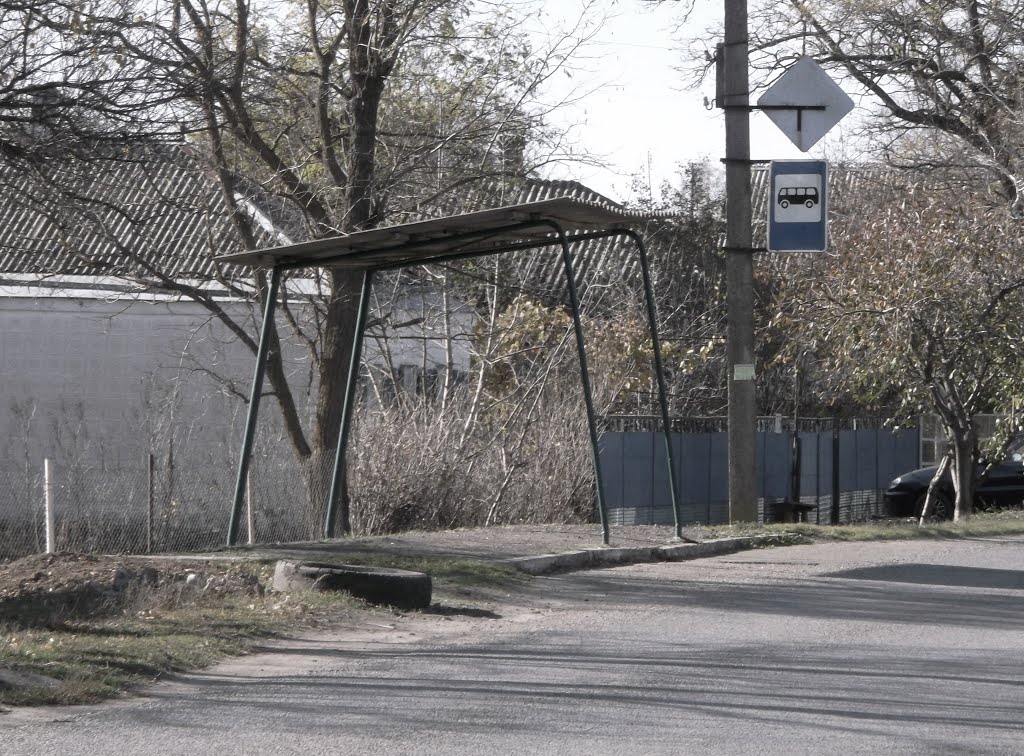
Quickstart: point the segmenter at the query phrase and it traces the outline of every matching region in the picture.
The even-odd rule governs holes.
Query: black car
[[[1024,447],[1016,446],[1004,460],[993,466],[982,479],[986,464],[979,464],[977,471],[979,478],[976,482],[974,507],[980,509],[1021,507],[1024,502]],[[889,515],[896,517],[919,517],[924,503],[925,494],[937,468],[933,466],[912,471],[895,478],[884,493],[884,498]],[[940,481],[933,506],[932,515],[938,519],[952,518],[955,495],[950,470]]]

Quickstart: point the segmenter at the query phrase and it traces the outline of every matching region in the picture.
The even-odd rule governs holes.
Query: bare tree
[[[50,112],[82,117],[78,103],[96,103],[90,121],[111,145],[130,137],[163,138],[173,133],[189,142],[191,159],[201,161],[220,189],[220,201],[235,231],[237,248],[253,249],[264,243],[267,217],[294,240],[349,234],[412,215],[449,210],[452,193],[483,178],[521,176],[566,153],[560,135],[544,127],[544,115],[558,103],[543,105],[539,96],[547,78],[564,69],[593,31],[586,7],[580,24],[542,50],[533,48],[523,26],[533,5],[512,0],[495,5],[437,0],[344,0],[338,3],[175,0],[167,3],[45,4],[46,8],[8,6],[12,27],[9,59],[16,55],[18,42],[35,57],[25,81],[42,82],[58,97]],[[353,336],[357,274],[330,269],[307,272],[313,286],[287,278],[283,320],[273,334],[266,376],[290,444],[305,473],[310,521],[321,519],[340,418],[341,394]],[[173,291],[202,305],[254,352],[251,319],[227,310],[209,291],[210,273],[187,280],[120,238],[117,271],[145,285]],[[110,234],[109,212],[130,223],[141,208],[124,208],[78,190],[75,182],[63,196],[98,233]],[[261,270],[250,279],[223,268],[211,277],[229,292],[262,306],[267,283]],[[284,343],[289,340],[307,348],[312,372],[308,391],[289,382]],[[84,157],[124,160],[82,139],[82,128],[54,121],[54,131],[79,139]],[[53,185],[60,183],[51,153],[34,155],[29,168]],[[17,138],[32,147],[32,131],[24,128]],[[83,176],[103,170],[98,163],[79,172]],[[51,81],[45,77],[61,65],[62,74]],[[40,38],[40,28],[64,48]]]
[[[80,3],[49,0],[39,3],[3,0],[0,4],[0,154],[6,162],[25,166],[30,160],[72,155],[84,157],[100,143],[121,140],[136,129],[136,115],[143,104],[155,111],[167,103],[159,102],[159,94],[139,85],[144,77],[143,65],[125,58],[118,28],[132,19],[131,8],[118,0],[98,0],[87,7]],[[153,117],[148,124],[150,131],[168,125]],[[96,18],[106,19],[104,24],[93,23]]]
[[[1022,59],[1024,47],[1024,4],[1018,0],[955,0],[885,3],[839,0],[813,4],[791,0],[784,3],[762,3],[752,10],[750,18],[752,66],[763,74],[761,82],[771,79],[804,51],[845,80],[852,89],[865,94],[864,104],[874,109],[868,127],[874,143],[893,164],[906,167],[983,166],[997,179],[999,192],[1019,215],[1024,204],[1024,152],[1022,148]]]

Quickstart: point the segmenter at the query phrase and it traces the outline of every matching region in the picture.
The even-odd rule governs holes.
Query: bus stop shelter
[[[592,450],[597,502],[604,544],[609,544],[609,527],[599,449],[599,439],[578,299],[572,245],[617,236],[631,243],[639,257],[649,324],[677,538],[681,538],[680,494],[673,456],[665,381],[647,251],[641,236],[633,227],[642,221],[662,216],[636,213],[614,206],[567,198],[552,199],[362,231],[349,235],[222,256],[220,262],[269,269],[269,280],[228,531],[228,546],[237,542],[267,358],[281,276],[284,272],[321,267],[349,268],[363,271],[362,285],[323,531],[324,538],[335,538],[338,504],[345,488],[346,454],[368,310],[376,272],[524,250],[535,250],[537,254],[561,252],[579,359],[581,380]]]

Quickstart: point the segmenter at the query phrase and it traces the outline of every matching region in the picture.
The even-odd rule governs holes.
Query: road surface
[[[90,708],[22,710],[0,717],[0,753],[104,756],[108,754],[390,754],[786,754],[1024,754],[1024,539],[1006,539],[815,545],[754,551],[693,562],[650,564],[540,578],[530,588],[486,610],[447,615],[410,615],[337,631],[333,636],[280,643],[275,649],[155,686],[139,697]]]

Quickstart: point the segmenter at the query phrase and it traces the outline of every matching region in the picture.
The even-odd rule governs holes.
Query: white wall
[[[77,455],[86,455],[92,463],[112,466],[135,465],[153,448],[154,439],[173,427],[176,445],[182,453],[230,452],[238,443],[245,403],[225,390],[225,382],[247,396],[254,366],[254,355],[200,305],[190,302],[156,301],[107,293],[4,287],[0,292],[0,378],[4,388],[0,411],[0,460],[42,459],[45,455],[65,462]],[[444,363],[439,298],[415,293],[397,303],[392,322],[398,323],[422,316],[427,322],[397,330],[387,342],[393,365],[436,366]],[[469,357],[467,338],[473,323],[469,311],[456,310],[453,320],[462,338],[455,340],[454,354],[456,369],[468,371]],[[293,384],[302,394],[311,389],[308,357],[299,346],[286,349]],[[246,304],[230,303],[225,305],[235,317],[250,317],[250,333],[256,333],[257,324]],[[367,359],[378,363],[382,360],[380,339],[367,337]],[[273,416],[275,403],[270,398],[261,405],[261,415]]]

